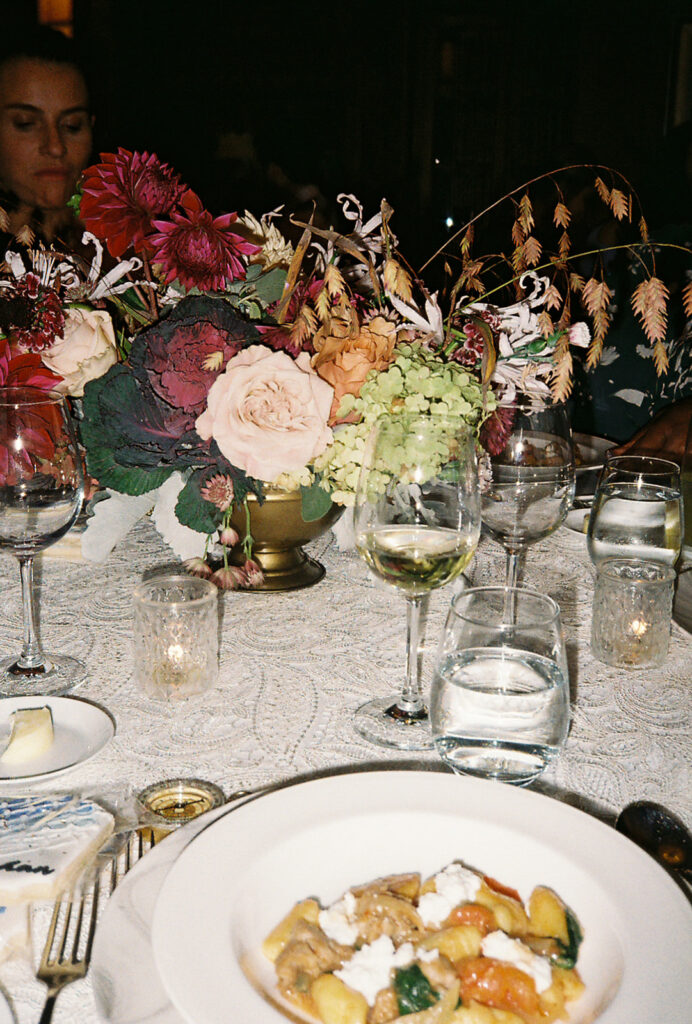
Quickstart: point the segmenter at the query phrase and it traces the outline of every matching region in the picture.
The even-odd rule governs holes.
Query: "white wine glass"
[[[675,565],[682,548],[683,506],[680,468],[670,460],[638,455],[607,457],[599,478],[588,525],[587,548],[593,564],[597,567],[607,558],[634,559]]]
[[[401,592],[407,600],[407,671],[402,693],[372,700],[358,708],[354,721],[356,730],[366,739],[383,746],[407,750],[432,748],[427,708],[422,697],[418,653],[421,603],[424,595],[458,577],[470,562],[478,543],[480,528],[480,508],[475,443],[471,430],[458,417],[401,413],[382,416],[374,425],[365,448],[356,497],[354,521],[357,549],[373,573]]]
[[[55,542],[69,530],[78,516],[84,496],[84,481],[80,456],[66,401],[61,395],[30,387],[0,388],[0,548],[15,554],[20,564],[24,626],[24,640],[21,654],[0,661],[0,694],[4,696],[44,695],[64,693],[83,680],[87,671],[82,662],[68,655],[49,655],[43,652],[38,636],[33,579],[33,561],[36,554]]]
[[[507,553],[505,585],[508,589],[518,587],[520,557],[527,546],[543,539],[555,531],[563,521],[572,504],[575,486],[575,464],[570,420],[565,403],[548,404],[540,396],[526,396],[512,403],[500,406],[499,414],[506,426],[507,435],[501,449],[489,457],[491,479],[482,494],[482,522],[484,530],[503,545]]]

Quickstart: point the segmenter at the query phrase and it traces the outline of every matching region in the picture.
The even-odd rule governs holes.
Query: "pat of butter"
[[[54,735],[52,715],[49,707],[18,710],[12,713],[11,718],[12,725],[9,743],[0,757],[0,762],[5,765],[17,765],[33,760],[43,754],[52,746]]]

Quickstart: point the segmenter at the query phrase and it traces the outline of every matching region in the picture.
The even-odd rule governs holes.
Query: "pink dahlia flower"
[[[181,200],[182,211],[171,211],[171,221],[154,220],[154,227],[159,231],[148,239],[153,249],[152,261],[160,265],[166,284],[178,279],[186,289],[197,288],[202,291],[222,290],[226,280],[245,277],[245,267],[240,257],[261,251],[259,247],[230,231],[229,226],[238,218],[235,213],[214,217],[204,209],[198,196],[188,189]]]
[[[87,168],[83,177],[83,193],[80,205],[80,215],[87,229],[105,242],[111,255],[118,260],[131,244],[139,251],[146,247],[145,237],[152,231],[153,218],[169,214],[181,199],[186,189],[176,174],[153,154],[132,152],[119,147],[117,154],[102,154],[102,163]]]

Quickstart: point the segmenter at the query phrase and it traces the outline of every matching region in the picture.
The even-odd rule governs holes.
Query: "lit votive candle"
[[[653,562],[611,558],[599,565],[593,603],[591,642],[592,654],[601,661],[614,666],[633,669],[660,666],[666,659],[669,641],[675,571],[672,567]]]
[[[148,695],[156,699],[167,700],[183,699],[203,692],[215,684],[218,673],[218,627],[217,588],[208,581],[185,575],[157,576],[139,585],[134,592],[134,670],[136,679]]]

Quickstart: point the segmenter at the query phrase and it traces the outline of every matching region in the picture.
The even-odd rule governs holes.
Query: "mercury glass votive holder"
[[[169,575],[155,577],[140,584],[134,590],[134,675],[146,694],[155,699],[166,701],[176,701],[202,693],[215,685],[218,675],[218,627],[217,588],[207,580],[185,575]]]
[[[631,669],[662,666],[667,656],[670,632],[675,571],[672,567],[656,562],[611,558],[604,561],[599,565],[593,601],[591,647],[594,657],[609,665]]]

